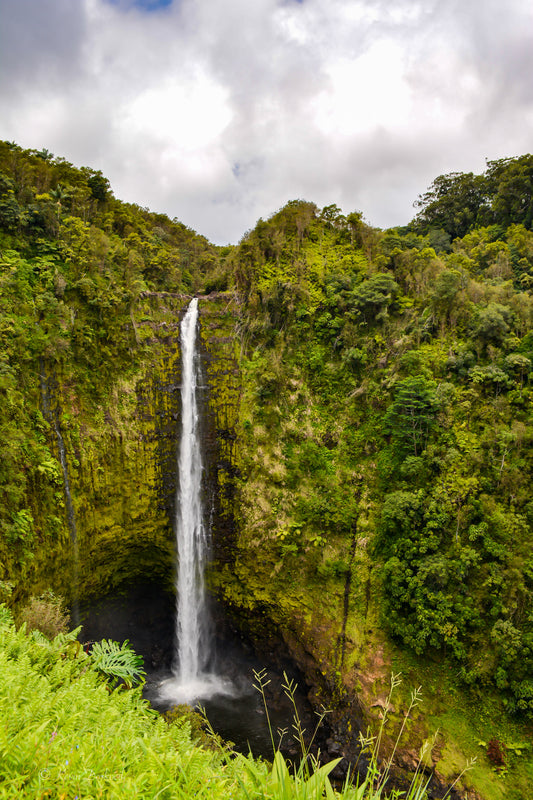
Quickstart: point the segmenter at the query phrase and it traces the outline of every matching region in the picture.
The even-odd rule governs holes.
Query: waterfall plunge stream
[[[233,694],[234,689],[229,681],[206,670],[212,655],[210,645],[210,624],[204,578],[209,549],[209,532],[206,526],[202,497],[202,477],[203,471],[198,407],[199,367],[196,345],[198,314],[198,300],[193,298],[179,328],[182,357],[181,410],[182,426],[178,462],[178,487],[176,499],[175,527],[178,561],[176,584],[176,641],[172,677],[160,684],[159,693],[161,700],[179,703],[189,703],[218,694]]]
[[[181,324],[182,372],[181,399],[182,407],[182,429],[178,465],[179,485],[176,516],[176,532],[179,569],[177,576],[177,625],[178,679],[185,684],[197,679],[206,662],[208,623],[203,575],[205,567],[207,548],[206,532],[201,497],[202,463],[198,430],[197,377],[195,350],[198,300],[193,299]]]

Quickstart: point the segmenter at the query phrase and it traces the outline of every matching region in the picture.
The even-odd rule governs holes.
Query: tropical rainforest
[[[245,234],[237,246],[217,247],[176,220],[116,199],[103,173],[9,142],[0,142],[0,598],[17,614],[31,596],[52,588],[71,604],[127,585],[150,562],[162,583],[171,584],[171,495],[161,463],[173,461],[163,418],[175,412],[171,379],[175,322],[193,294],[201,297],[201,324],[213,387],[211,399],[216,456],[212,472],[217,498],[210,589],[253,636],[272,630],[304,672],[314,699],[334,708],[338,736],[355,740],[354,707],[371,728],[383,714],[385,685],[393,668],[428,691],[428,706],[410,726],[407,754],[429,735],[432,720],[446,729],[431,762],[450,783],[461,770],[465,747],[481,762],[461,784],[470,797],[522,799],[533,781],[532,752],[533,688],[533,294],[533,155],[488,162],[482,175],[454,173],[438,177],[418,201],[416,215],[408,226],[381,231],[368,225],[361,214],[295,199]],[[28,656],[8,621],[8,659],[36,663],[37,637]],[[43,718],[44,743],[58,727]],[[161,385],[168,387],[165,403],[154,396]],[[56,660],[74,642],[56,644]],[[143,496],[142,483],[153,486],[153,498]],[[241,796],[256,796],[248,780]],[[142,557],[129,564],[128,548]],[[81,559],[71,566],[74,543]],[[187,722],[173,738],[186,738]],[[402,697],[395,716],[402,719]]]

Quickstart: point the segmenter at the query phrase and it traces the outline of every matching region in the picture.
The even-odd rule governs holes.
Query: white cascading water
[[[179,487],[177,496],[176,529],[178,560],[177,589],[177,643],[178,663],[175,668],[179,680],[185,684],[198,679],[206,659],[206,602],[204,584],[204,573],[207,550],[207,542],[201,497],[202,463],[198,423],[196,352],[196,331],[198,312],[198,302],[195,297],[191,302],[181,324],[180,333],[182,356],[182,382],[181,386],[182,428],[178,464]]]
[[[178,484],[175,523],[178,559],[176,587],[177,614],[176,621],[176,649],[172,677],[161,684],[159,691],[160,698],[179,703],[188,703],[217,694],[232,694],[233,688],[230,683],[219,676],[204,671],[210,656],[209,623],[204,577],[204,573],[208,555],[208,534],[202,502],[202,457],[199,430],[199,412],[197,399],[198,373],[196,346],[198,311],[198,301],[195,297],[190,304],[180,326],[180,340],[182,356],[181,411],[182,426],[178,462]]]

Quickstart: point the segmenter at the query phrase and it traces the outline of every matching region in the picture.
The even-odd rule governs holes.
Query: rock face
[[[49,425],[48,436],[51,451],[60,463],[62,447],[77,538],[77,553],[72,546],[65,479],[56,488],[56,512],[60,529],[54,548],[37,548],[27,583],[34,593],[49,586],[72,602],[77,595],[82,606],[99,598],[140,583],[158,583],[172,594],[175,565],[173,522],[175,514],[177,448],[180,432],[180,396],[181,362],[178,325],[190,299],[179,295],[147,294],[141,299],[134,324],[145,354],[136,370],[126,376],[116,374],[105,402],[91,406],[55,365],[42,363],[40,406]],[[213,530],[214,551],[218,559],[227,562],[231,557],[231,544],[234,538],[235,450],[239,392],[239,377],[233,332],[235,325],[231,296],[213,296],[201,300],[199,349],[204,376],[201,401],[206,474],[204,490]],[[37,494],[33,499],[35,519],[42,517],[44,528],[49,511]]]
[[[241,392],[238,348],[239,344],[236,334],[237,313],[234,300],[225,295],[213,295],[200,302],[200,355],[205,375],[205,392],[203,404],[205,465],[206,469],[206,488],[211,517],[214,561],[219,564],[228,564],[232,562],[236,536],[236,495],[239,473],[237,447],[240,396]]]

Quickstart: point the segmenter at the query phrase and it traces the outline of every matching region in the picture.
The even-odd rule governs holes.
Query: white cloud
[[[228,105],[225,91],[206,76],[200,75],[188,80],[186,84],[173,79],[164,80],[160,85],[150,88],[138,95],[126,108],[124,116],[120,121],[120,126],[129,131],[141,142],[144,138],[162,142],[172,141],[179,152],[186,156],[200,153],[214,143],[223,132],[232,118],[231,111]]]
[[[403,127],[409,119],[410,105],[410,91],[404,75],[404,55],[401,47],[394,42],[385,40],[372,43],[369,49],[358,58],[343,57],[330,63],[326,69],[330,85],[317,96],[315,103],[315,123],[321,132],[335,139],[356,135],[377,126],[383,126],[387,128]]]
[[[438,174],[451,170],[482,171],[485,159],[531,151],[533,104],[531,32],[533,9],[527,0],[510,0],[504,10],[496,0],[395,0],[232,0],[176,0],[165,9],[148,11],[131,2],[110,3],[105,0],[0,0],[0,136],[30,147],[45,147],[75,162],[102,169],[119,197],[173,215],[218,242],[234,241],[261,216],[267,216],[291,198],[304,197],[321,205],[335,202],[348,211],[359,208],[371,223],[383,226],[406,223],[412,215],[412,202]]]

